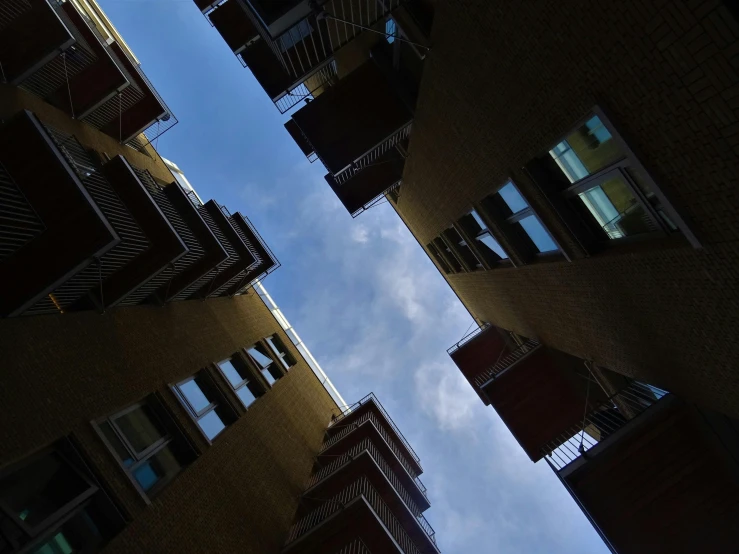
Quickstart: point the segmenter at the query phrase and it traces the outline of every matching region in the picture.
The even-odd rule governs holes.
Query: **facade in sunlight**
[[[653,5],[635,1],[588,8],[573,4],[552,7],[493,2],[390,1],[260,2],[194,0],[234,54],[248,68],[285,118],[285,127],[309,161],[325,165],[327,183],[353,217],[386,197],[480,326],[449,352],[482,401],[493,406],[532,460],[546,459],[614,552],[731,550],[737,539],[737,427],[739,392],[734,368],[739,351],[737,336],[737,184],[739,109],[739,24],[734,3],[709,0]]]
[[[93,552],[436,552],[433,531],[422,515],[428,505],[417,456],[374,396],[348,407],[267,294],[262,282],[280,263],[245,215],[197,195],[176,164],[162,159],[151,142],[177,121],[144,74],[135,56],[93,0],[7,0],[0,4],[0,278],[0,350],[2,357],[0,448],[0,551],[4,554]]]

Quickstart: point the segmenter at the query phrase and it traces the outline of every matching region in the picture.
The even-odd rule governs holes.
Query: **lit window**
[[[273,335],[265,339],[273,353],[281,363],[286,370],[293,366],[296,362],[293,356],[289,352],[283,343],[278,337]]]
[[[386,37],[387,42],[391,44],[395,41],[397,26],[395,20],[390,16],[386,21],[385,32],[387,36]]]
[[[155,495],[187,465],[194,459],[194,453],[191,447],[162,405],[153,395],[149,398],[97,423],[98,427],[112,452],[116,455],[121,464],[140,490],[148,496]]]
[[[261,372],[265,379],[270,385],[274,385],[277,380],[281,378],[283,374],[273,361],[266,349],[262,344],[257,344],[245,350],[249,357]]]
[[[220,362],[218,366],[221,372],[227,380],[235,393],[242,403],[244,407],[248,407],[259,397],[265,392],[252,376],[245,362],[236,355],[230,359]]]
[[[212,441],[228,425],[233,422],[235,418],[218,391],[205,372],[201,372],[177,384],[173,388],[181,402],[208,440]]]
[[[571,185],[563,191],[565,197],[579,204],[577,211],[603,233],[605,238],[614,239],[657,232],[673,232],[678,228],[666,213],[647,176],[639,168],[630,152],[626,152],[614,138],[613,134],[598,115],[594,115],[548,152]]]
[[[51,448],[36,454],[0,474],[0,551],[4,553],[21,552],[50,553],[97,552],[116,534],[121,530],[124,524],[114,505],[87,469],[87,464],[69,440],[64,439]]]

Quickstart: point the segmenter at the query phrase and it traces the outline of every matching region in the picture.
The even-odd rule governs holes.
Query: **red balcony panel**
[[[228,258],[228,254],[213,232],[192,203],[183,189],[176,183],[172,183],[163,190],[206,253],[202,259],[181,273],[175,276],[159,294],[164,301],[168,301],[212,271]]]
[[[335,175],[362,157],[412,120],[412,113],[400,99],[377,66],[370,60],[328,89],[294,114],[294,119],[330,172]]]
[[[16,15],[0,32],[0,56],[5,80],[9,83],[17,85],[32,73],[75,42],[74,37],[56,13],[47,0],[29,0],[28,3],[9,0],[5,0],[8,4],[8,13],[11,9],[18,10]]]
[[[348,180],[339,185],[330,173],[325,176],[327,182],[349,213],[353,215],[376,199],[401,180],[405,161],[395,149],[390,149],[385,155],[355,174]]]
[[[460,345],[456,350],[450,352],[450,356],[461,372],[482,399],[485,404],[490,404],[488,399],[475,384],[475,378],[480,374],[495,364],[510,351],[510,340],[502,330],[492,325],[488,325],[474,337]]]
[[[624,428],[624,433],[611,437],[588,452],[584,463],[569,471],[567,467],[560,472],[569,488],[618,552],[624,554],[639,554],[646,552],[734,552],[739,541],[739,486],[737,462],[725,449],[705,417],[694,408],[673,397],[662,400]],[[736,430],[732,442],[736,448]]]
[[[187,252],[187,247],[151,197],[123,156],[117,156],[103,166],[103,172],[111,186],[115,191],[152,245],[126,265],[117,271],[103,283],[103,296],[106,306],[113,306]]]
[[[85,47],[98,59],[93,63],[74,75],[46,99],[50,103],[72,115],[81,118],[112,97],[121,89],[128,86],[129,82],[98,38],[71,2],[67,2],[61,7],[69,19],[74,25],[78,33],[86,42]],[[73,57],[76,53],[71,49],[66,52],[67,57]],[[70,98],[74,109],[73,113],[70,107]]]
[[[587,389],[587,381],[574,372],[583,367],[582,360],[545,347],[538,347],[500,374],[483,389],[491,404],[522,447],[534,462],[542,458],[544,444],[554,440],[573,426],[582,422],[587,396],[590,407],[594,407],[605,400],[605,394],[596,384]]]
[[[109,135],[119,139],[124,143],[135,137],[159,119],[165,117],[168,111],[165,105],[158,99],[157,95],[139,73],[139,69],[128,57],[120,46],[116,43],[111,43],[110,48],[127,73],[133,78],[137,87],[144,92],[144,98],[137,102],[131,107],[123,112],[119,118],[115,118],[100,130]]]
[[[21,112],[0,130],[0,160],[47,229],[0,263],[0,281],[12,294],[0,295],[0,315],[18,315],[92,262],[93,257],[102,255],[120,241],[119,237],[86,190],[35,116],[27,112]]]
[[[297,540],[288,544],[282,549],[282,553],[299,554],[323,554],[336,551],[340,549],[350,542],[360,539],[371,552],[387,554],[406,554],[399,547],[375,513],[373,509],[363,497],[359,496],[350,502],[341,510],[337,512]]]
[[[213,11],[207,16],[221,35],[232,51],[237,52],[255,37],[259,36],[259,32],[250,19],[238,0],[228,0]]]

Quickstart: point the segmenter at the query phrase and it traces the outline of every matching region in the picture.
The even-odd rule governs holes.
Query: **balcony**
[[[243,293],[258,280],[260,281],[275,270],[280,267],[279,261],[248,218],[238,212],[230,217],[230,221],[234,228],[248,246],[256,261],[238,280],[225,290],[226,294],[232,296]]]
[[[736,478],[738,443],[735,423],[723,416],[691,406],[657,388],[639,383],[634,383],[588,411],[582,424],[571,429],[545,450],[546,459],[612,550],[626,554],[646,552],[730,552],[735,549],[739,534],[736,523],[739,519],[739,483]]]
[[[366,477],[362,476],[341,491],[325,501],[322,505],[301,518],[291,527],[283,553],[308,553],[331,552],[357,540],[361,541],[367,549],[373,552],[408,554],[421,554],[401,523]]]
[[[57,0],[9,0],[9,8],[0,13],[0,50],[6,81],[32,92],[71,116],[86,122],[119,141],[140,149],[174,125],[177,121],[127,50],[110,37],[106,39],[87,13],[78,10],[72,2]]]
[[[358,478],[364,475],[398,519],[421,552],[438,553],[434,531],[421,512],[429,507],[424,497],[419,497],[417,490],[415,496],[404,486],[399,477],[382,455],[371,439],[365,438],[343,454],[330,460],[327,464],[313,474],[304,493],[299,514],[305,513],[317,508],[320,502],[313,499],[331,497]],[[424,503],[420,507],[415,500],[420,500]]]

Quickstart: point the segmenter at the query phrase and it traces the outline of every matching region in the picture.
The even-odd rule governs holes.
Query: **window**
[[[462,217],[459,221],[459,225],[470,238],[475,240],[477,250],[483,258],[487,261],[489,265],[494,265],[503,260],[507,260],[508,256],[505,251],[490,232],[486,224],[476,210],[472,210],[470,213]]]
[[[433,243],[429,243],[426,247],[430,254],[434,259],[440,267],[443,272],[447,274],[451,273],[451,269],[449,265],[446,261],[441,255],[436,247]]]
[[[283,374],[269,355],[266,349],[262,344],[259,343],[247,349],[246,348],[247,354],[251,361],[255,363],[257,367],[269,384],[271,386],[275,384],[277,380],[281,378]]]
[[[307,19],[304,19],[291,28],[278,38],[281,52],[287,52],[287,50],[293,47],[300,41],[307,37],[312,33],[312,29]]]
[[[194,459],[195,454],[190,445],[157,398],[151,397],[97,423],[97,426],[111,451],[115,454],[124,469],[140,490],[148,496],[155,495],[187,465]]]
[[[631,153],[623,147],[599,115],[592,115],[588,120],[550,150],[549,154],[567,180],[561,192],[574,205],[578,213],[607,239],[618,239],[631,236],[677,231],[677,227],[665,210],[654,190],[653,184]]]
[[[230,409],[204,370],[199,373],[175,385],[173,389],[178,398],[209,441],[213,440],[216,436],[235,420],[235,415]]]
[[[557,251],[558,248],[529,205],[519,192],[512,180],[508,182],[496,192],[483,200],[482,204],[488,210],[505,219],[512,229],[515,235],[519,237],[528,250],[534,253],[543,253]]]
[[[296,362],[294,358],[288,351],[281,340],[276,336],[273,335],[265,339],[274,354],[286,370],[295,365]]]
[[[46,554],[80,552],[97,552],[116,534],[122,529],[124,522],[118,510],[87,469],[87,465],[69,440],[64,439],[52,447],[34,455],[0,475],[0,552],[9,554],[22,551]]]
[[[439,253],[443,256],[453,273],[463,272],[463,268],[459,260],[442,238],[438,237],[434,239],[433,243]]]
[[[473,252],[459,233],[454,227],[451,227],[442,233],[451,249],[447,248],[447,250],[458,258],[462,263],[465,269],[469,271],[473,271],[484,268]]]
[[[388,17],[386,21],[385,30],[386,35],[386,39],[389,44],[393,43],[397,34],[397,26],[395,21],[392,17]]]
[[[218,366],[220,370],[231,386],[234,392],[239,398],[245,408],[249,407],[254,401],[265,392],[252,376],[247,366],[237,355],[230,359],[220,362]]]

